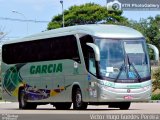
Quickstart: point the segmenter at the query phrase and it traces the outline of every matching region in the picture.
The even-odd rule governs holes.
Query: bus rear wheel
[[[128,110],[130,106],[131,102],[121,102],[119,105],[120,110]]]
[[[76,88],[73,93],[73,97],[72,95],[73,99],[73,109],[78,110],[82,110],[87,109],[88,104],[82,101],[82,94],[80,88]]]
[[[24,89],[21,89],[19,92],[19,109],[36,109],[37,105],[33,103],[29,103],[28,104],[27,99]]]

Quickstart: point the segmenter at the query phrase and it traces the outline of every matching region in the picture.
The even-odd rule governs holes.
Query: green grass
[[[154,100],[160,100],[160,94],[153,94],[151,99]]]

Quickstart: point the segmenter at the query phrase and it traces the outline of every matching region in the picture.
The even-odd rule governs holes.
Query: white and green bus
[[[123,109],[129,109],[131,101],[148,101],[151,97],[151,78],[150,63],[145,39],[142,34],[135,30],[124,26],[112,25],[96,25],[80,25],[52,30],[44,32],[17,40],[7,41],[2,45],[2,73],[3,99],[10,101],[19,101],[19,109],[36,109],[37,105],[46,104],[50,104],[59,109],[70,109],[72,102],[73,104],[73,109],[86,109],[88,105],[110,105],[108,106]]]

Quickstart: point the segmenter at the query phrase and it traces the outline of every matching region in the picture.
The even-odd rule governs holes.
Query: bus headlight
[[[142,88],[144,89],[142,90],[146,90],[144,91],[151,89],[151,86],[146,86]]]

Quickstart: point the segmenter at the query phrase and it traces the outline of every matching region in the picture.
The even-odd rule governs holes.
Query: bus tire
[[[33,103],[29,103],[28,104],[27,99],[24,89],[20,89],[19,92],[19,109],[36,109],[37,105]]]
[[[131,102],[121,102],[119,105],[120,110],[128,110],[130,106]]]
[[[55,103],[54,105],[57,110],[66,110],[70,109],[72,103]]]
[[[72,95],[74,96],[72,96],[73,100],[73,109],[78,110],[82,110],[87,109],[88,104],[82,101],[82,94],[80,88],[76,88],[73,93]]]

